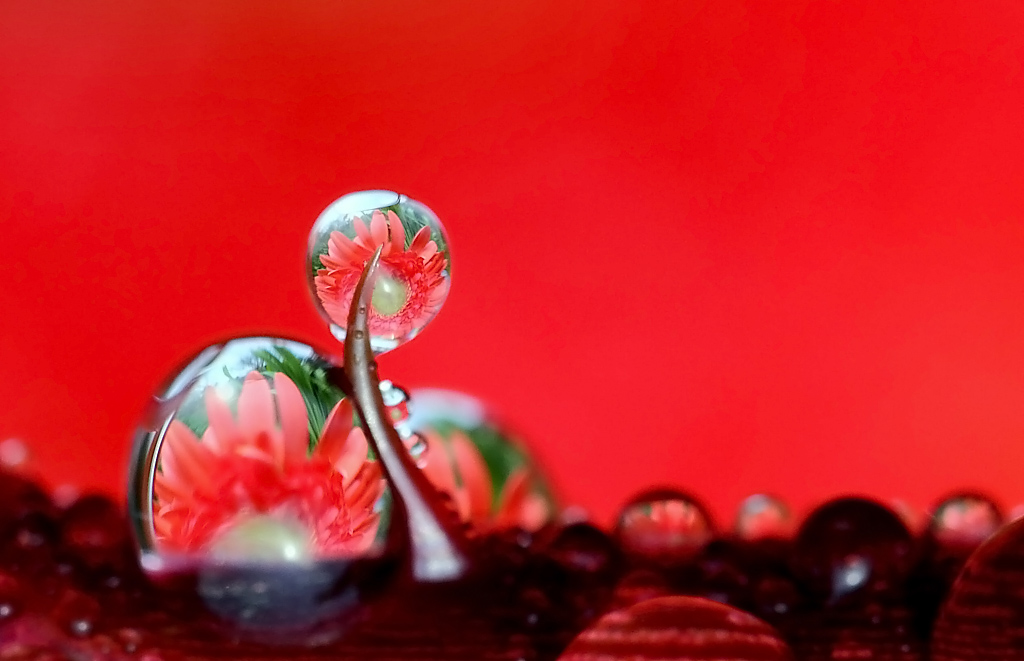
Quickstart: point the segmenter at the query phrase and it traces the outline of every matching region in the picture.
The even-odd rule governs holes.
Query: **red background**
[[[1020,2],[731,2],[604,0],[549,2],[157,2],[112,4],[7,0],[0,7],[0,437],[23,437],[50,481],[119,489],[134,421],[150,391],[189,353],[224,334],[274,331],[327,344],[332,340],[311,305],[302,273],[306,234],[319,211],[345,191],[389,187],[424,201],[446,221],[455,255],[452,297],[427,333],[382,361],[386,375],[408,386],[437,385],[469,390],[492,402],[530,436],[567,498],[607,518],[632,491],[651,483],[677,483],[708,499],[723,517],[753,490],[774,490],[802,508],[836,492],[865,492],[924,505],[953,486],[983,486],[1009,505],[1024,497],[1024,71],[1024,5]]]

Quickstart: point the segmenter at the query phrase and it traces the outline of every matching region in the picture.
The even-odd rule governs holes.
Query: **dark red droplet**
[[[905,584],[916,559],[915,540],[899,516],[885,506],[867,499],[850,497],[833,500],[813,511],[799,529],[793,548],[792,571],[807,591],[821,602],[831,605],[861,603],[874,600],[898,599],[905,595]]]
[[[664,661],[691,661],[733,659],[748,661],[779,661],[792,659],[789,648],[772,627],[751,615],[726,605],[695,597],[672,596],[648,600],[626,609],[615,611],[604,616],[576,637],[560,657],[560,661],[579,661],[601,659],[606,661],[656,659]]]
[[[50,616],[54,623],[71,635],[82,637],[92,634],[98,623],[101,611],[100,606],[96,599],[77,590],[70,588],[64,591],[51,611]]]
[[[62,518],[61,539],[63,547],[79,558],[89,567],[117,564],[121,558],[127,542],[128,534],[126,523],[118,507],[109,498],[99,495],[87,495],[77,501],[66,510]]]
[[[587,523],[573,523],[553,532],[553,537],[544,547],[544,551],[567,570],[581,573],[598,580],[614,579],[621,568],[621,553],[616,542],[601,530]]]
[[[1024,519],[1018,519],[1003,528],[977,549],[967,562],[952,587],[935,624],[931,642],[933,661],[972,661],[976,659],[999,659],[1003,661],[1024,661],[1024,544]]]

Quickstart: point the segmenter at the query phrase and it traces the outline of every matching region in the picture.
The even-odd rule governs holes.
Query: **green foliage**
[[[328,414],[344,396],[341,390],[329,382],[328,375],[329,364],[318,358],[300,358],[284,347],[274,347],[273,349],[254,351],[258,363],[253,367],[272,380],[275,374],[284,374],[296,385],[302,396],[307,410],[311,451],[322,433]]]

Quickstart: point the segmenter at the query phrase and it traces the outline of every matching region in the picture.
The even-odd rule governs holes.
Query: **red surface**
[[[988,488],[1008,504],[1024,499],[1024,8],[1021,2],[537,2],[166,2],[105,4],[7,0],[0,9],[0,435],[25,438],[50,480],[118,489],[134,420],[152,388],[194,349],[225,334],[270,331],[330,342],[305,290],[303,259],[307,231],[320,210],[341,193],[375,186],[398,189],[429,204],[447,223],[455,253],[452,297],[428,333],[384,360],[385,373],[408,386],[441,385],[472,391],[493,402],[531,436],[567,497],[607,517],[632,491],[651,483],[676,483],[708,498],[721,515],[754,490],[775,490],[801,508],[836,492],[867,492],[924,504],[945,490],[964,485]]]

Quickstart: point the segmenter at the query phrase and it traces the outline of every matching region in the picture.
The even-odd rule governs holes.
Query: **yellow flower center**
[[[267,515],[258,515],[238,523],[214,540],[210,549],[215,559],[223,561],[271,563],[306,563],[313,559],[310,534],[304,527],[294,522],[283,521]]]
[[[408,296],[408,289],[402,281],[382,272],[377,278],[372,295],[371,302],[373,309],[381,316],[389,317],[398,314],[406,304]]]

